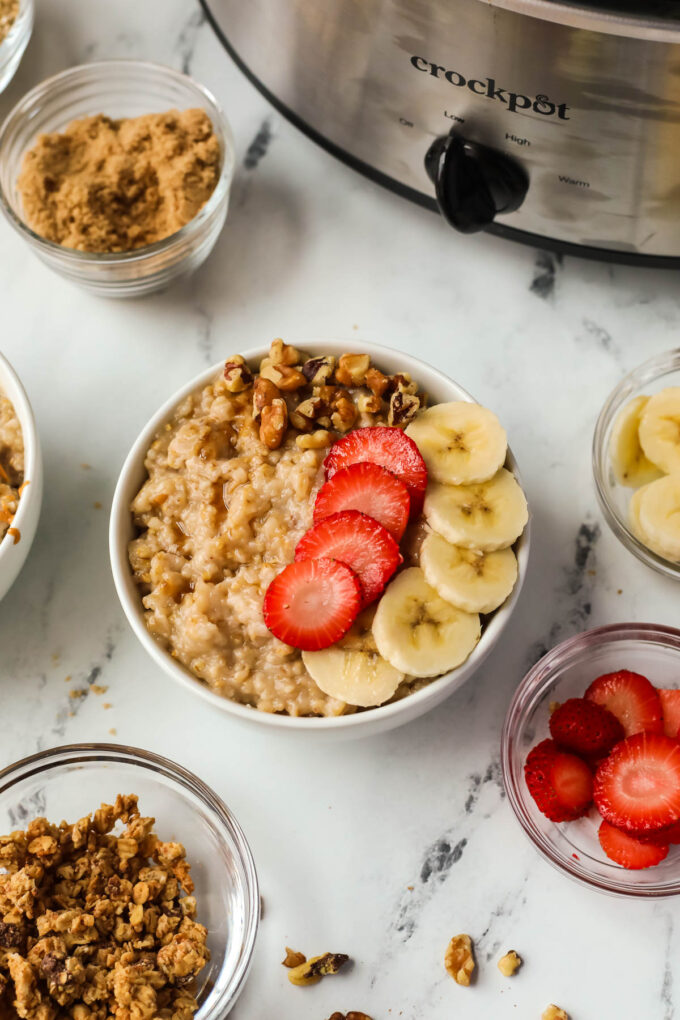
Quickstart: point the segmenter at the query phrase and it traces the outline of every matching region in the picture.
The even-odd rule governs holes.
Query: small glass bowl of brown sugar
[[[10,82],[15,74],[31,36],[34,22],[34,0],[0,0],[0,93],[4,90]]]
[[[8,846],[45,825],[36,821],[42,817],[53,827],[66,828],[98,811],[101,805],[115,805],[136,795],[140,816],[154,819],[153,831],[167,848],[155,861],[179,861],[173,903],[162,904],[163,895],[153,894],[147,904],[158,912],[177,915],[179,910],[206,928],[209,958],[191,973],[197,975],[190,986],[175,974],[169,984],[191,992],[193,1020],[220,1020],[229,1013],[243,988],[250,966],[260,917],[260,898],[255,866],[246,838],[230,810],[204,782],[180,765],[149,752],[113,744],[76,744],[47,750],[17,762],[0,773],[0,850],[7,861]],[[103,919],[104,903],[92,899],[103,895],[102,886],[92,883],[93,893],[79,886],[59,892],[70,898],[59,905],[97,916],[92,944],[112,930]],[[114,930],[110,938],[136,951],[139,964],[146,960],[151,947],[144,935],[154,927],[141,917],[136,919],[135,936]],[[110,824],[122,813],[114,811],[107,826],[94,819],[93,828],[101,834],[101,845],[113,838],[126,844],[125,820]],[[124,852],[135,856],[126,876],[137,882],[141,875],[137,866],[150,864],[142,843],[135,842]],[[17,924],[30,936],[33,912],[18,908]],[[127,922],[131,905],[121,900],[119,913]],[[193,909],[183,910],[184,893],[193,899]],[[65,848],[62,864],[69,865],[68,843],[58,839]],[[94,854],[98,845],[88,842],[81,845]],[[28,854],[39,854],[42,849],[28,844]],[[81,953],[71,945],[68,953],[79,958]],[[45,859],[52,868],[60,862]],[[91,875],[96,882],[94,857]],[[64,871],[59,878],[70,878]],[[146,897],[134,901],[146,903]]]
[[[46,264],[67,279],[105,297],[134,297],[165,288],[176,277],[198,268],[214,247],[226,217],[234,162],[234,142],[229,123],[215,98],[201,85],[171,68],[141,61],[111,60],[77,66],[47,79],[22,97],[0,128],[0,207],[11,224]]]

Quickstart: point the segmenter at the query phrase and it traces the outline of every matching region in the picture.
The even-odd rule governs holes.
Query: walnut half
[[[568,1014],[562,1009],[553,1004],[549,1004],[544,1011],[542,1015],[542,1020],[569,1020]]]
[[[499,970],[505,977],[509,977],[513,976],[522,964],[522,959],[514,950],[510,950],[499,960],[497,965]]]
[[[465,933],[452,937],[445,954],[445,968],[458,985],[469,986],[475,966],[471,937]]]
[[[271,404],[262,408],[259,435],[261,442],[271,450],[278,449],[284,438],[288,422],[288,413],[285,401],[280,397],[274,399]]]

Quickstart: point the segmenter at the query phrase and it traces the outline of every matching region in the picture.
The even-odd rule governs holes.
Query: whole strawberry
[[[615,744],[624,738],[624,729],[618,719],[608,710],[595,702],[580,698],[571,698],[564,702],[552,713],[549,723],[550,732],[554,740],[562,747],[577,754],[590,758],[599,757],[609,752]]]

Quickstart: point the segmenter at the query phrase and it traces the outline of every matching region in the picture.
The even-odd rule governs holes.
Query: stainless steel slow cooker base
[[[534,97],[502,90],[492,77],[473,79],[465,101],[474,103],[466,117],[458,117],[449,106],[445,114],[465,123],[464,132],[525,164],[532,182],[522,207],[485,227],[490,233],[537,247],[579,256],[653,267],[677,268],[680,263],[680,185],[676,185],[676,167],[680,166],[680,84],[667,65],[641,65],[646,79],[665,77],[667,93],[663,98],[633,86],[618,92],[625,117],[617,119],[611,105],[612,86],[600,61],[598,75],[586,82],[587,50],[600,40],[600,33],[550,23],[547,29],[570,33],[571,51],[559,54],[563,63],[580,47],[579,105],[554,102],[541,92]],[[433,75],[428,61],[416,54],[410,62],[415,75],[406,91],[396,89],[397,106],[386,98],[394,99],[392,82],[386,85],[376,106],[374,71],[361,85],[367,97],[361,108],[362,129],[352,131],[342,108],[342,82],[332,85],[341,108],[331,120],[315,115],[320,103],[298,81],[290,54],[278,65],[270,63],[271,47],[257,45],[257,24],[286,52],[285,41],[270,18],[257,18],[257,10],[273,15],[281,8],[270,0],[254,0],[244,9],[237,0],[201,0],[208,19],[235,62],[273,106],[307,135],[350,166],[391,190],[434,211],[438,207],[422,164],[427,146],[437,135],[437,127],[412,132],[404,152],[388,144],[394,141],[394,123],[405,95],[415,109],[412,81],[441,78],[446,67],[442,61]],[[551,186],[551,180],[563,177],[556,172],[565,152],[615,185],[611,195],[592,189],[588,180],[568,175],[565,187]],[[680,60],[680,47],[661,40],[607,37],[610,54],[614,39],[629,55],[636,46],[639,57]],[[523,114],[524,136],[505,130],[505,146],[499,143],[498,115]],[[418,8],[421,29],[423,8],[441,7],[441,0],[391,0],[402,17],[407,8]],[[447,0],[447,8],[465,3],[467,12],[484,10],[483,16],[504,14],[482,0]],[[421,44],[415,36],[394,44],[401,57]],[[435,117],[443,133],[448,127],[440,109],[427,109],[428,91],[423,118]],[[299,28],[295,21],[304,3],[288,5],[288,31]],[[357,7],[355,0],[325,0],[325,8]],[[450,68],[447,73],[457,95],[463,74]],[[500,92],[500,111],[485,105],[494,91]],[[364,29],[368,28],[370,1],[362,0]],[[544,23],[512,13],[537,31]],[[322,41],[311,58],[324,66]],[[654,139],[659,166],[654,166],[648,138]],[[602,243],[605,224],[611,229],[611,246]],[[372,116],[385,111],[385,123],[371,121]],[[595,140],[593,120],[601,126],[599,144]],[[502,129],[521,122],[504,120]],[[587,92],[592,110],[582,100]],[[508,109],[507,97],[518,109]],[[326,58],[326,76],[332,70]],[[473,100],[482,94],[481,105]],[[527,136],[534,130],[533,143]]]

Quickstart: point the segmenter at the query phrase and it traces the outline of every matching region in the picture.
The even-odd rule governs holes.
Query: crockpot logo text
[[[549,100],[548,96],[540,94],[533,98],[498,87],[494,78],[476,79],[467,79],[457,71],[448,70],[444,67],[428,61],[421,56],[411,56],[411,63],[417,70],[445,80],[456,87],[466,87],[474,94],[498,101],[506,105],[509,111],[513,112],[527,110],[546,116],[557,116],[558,119],[569,120],[566,111],[571,108],[565,103],[556,104]]]

